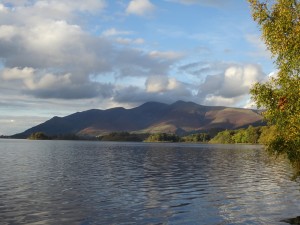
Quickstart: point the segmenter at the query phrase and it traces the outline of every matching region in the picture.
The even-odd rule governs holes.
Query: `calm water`
[[[288,218],[293,218],[300,215],[300,184],[290,181],[289,167],[283,163],[269,161],[260,146],[232,145],[155,144],[139,143],[116,143],[59,141],[0,140],[0,224],[44,224],[67,225],[80,224],[84,225],[97,224],[251,224],[287,224],[279,221]]]

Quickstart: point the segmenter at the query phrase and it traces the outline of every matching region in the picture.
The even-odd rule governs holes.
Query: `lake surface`
[[[146,143],[114,143],[106,142],[5,140],[0,139],[0,224],[44,224],[67,225],[80,224],[84,225],[97,224],[254,224],[288,224],[281,221],[288,218],[294,218],[300,215],[300,184],[290,180],[291,175],[289,166],[283,162],[275,162],[268,159],[261,146],[237,145],[164,144]]]

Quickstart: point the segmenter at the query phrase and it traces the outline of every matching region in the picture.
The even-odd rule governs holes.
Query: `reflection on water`
[[[300,213],[300,185],[290,180],[289,166],[281,162],[269,162],[260,146],[234,145],[200,145],[176,144],[120,143],[53,141],[0,140],[0,218],[1,224],[115,224],[287,224],[287,218],[296,218]]]

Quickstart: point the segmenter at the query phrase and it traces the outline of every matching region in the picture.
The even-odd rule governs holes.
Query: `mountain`
[[[65,117],[55,117],[43,123],[29,129],[21,133],[14,135],[14,137],[26,137],[35,132],[43,132],[50,136],[55,135],[75,134],[80,135],[88,135],[95,136],[116,131],[125,131],[143,133],[168,132],[182,134],[187,132],[204,131],[211,129],[234,129],[248,126],[249,125],[258,125],[262,124],[262,117],[258,110],[213,106],[205,106],[190,102],[178,101],[170,105],[156,102],[148,102],[138,107],[130,109],[121,108],[121,107],[104,110],[93,109],[88,111],[78,112]]]

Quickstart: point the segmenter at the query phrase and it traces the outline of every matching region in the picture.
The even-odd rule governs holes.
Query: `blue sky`
[[[0,0],[0,134],[15,134],[55,116],[63,116],[76,112],[93,108],[104,109],[119,106],[127,108],[134,107],[148,101],[158,101],[166,103],[172,103],[178,100],[191,101],[205,105],[219,105],[237,107],[251,107],[249,89],[254,82],[265,80],[269,74],[275,71],[270,55],[260,38],[260,33],[256,23],[252,19],[248,1],[238,0],[113,0]]]

